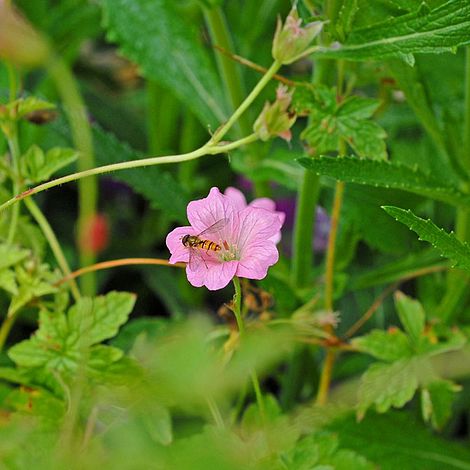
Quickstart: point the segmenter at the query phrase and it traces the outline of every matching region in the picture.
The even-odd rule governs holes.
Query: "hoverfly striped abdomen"
[[[185,247],[192,248],[196,248],[207,251],[220,251],[221,249],[220,245],[212,241],[206,239],[202,239],[197,236],[191,235],[186,235],[182,238],[182,242]]]

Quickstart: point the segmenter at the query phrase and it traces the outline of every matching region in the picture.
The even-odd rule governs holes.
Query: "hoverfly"
[[[219,244],[210,240],[201,237],[219,232],[227,223],[228,219],[223,218],[219,220],[198,234],[196,235],[191,235],[187,234],[183,236],[181,240],[183,245],[189,249],[189,268],[193,271],[199,267],[201,260],[207,265],[202,255],[202,251],[211,252],[217,252],[222,250],[222,246]],[[227,250],[227,244],[224,240],[223,245]]]

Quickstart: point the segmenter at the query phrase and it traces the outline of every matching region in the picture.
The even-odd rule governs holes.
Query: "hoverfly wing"
[[[193,271],[197,271],[201,265],[204,261],[202,256],[202,252],[201,254],[198,249],[194,248],[190,248],[189,251],[189,258],[188,265],[190,270]]]
[[[199,234],[196,236],[201,237],[204,235],[216,234],[218,232],[227,225],[228,221],[228,218],[224,218],[217,221],[204,230]]]

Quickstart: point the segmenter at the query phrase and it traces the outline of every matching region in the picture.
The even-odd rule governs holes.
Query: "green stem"
[[[42,231],[64,276],[67,276],[71,274],[70,268],[56,236],[49,223],[33,199],[29,198],[24,201],[27,208]],[[80,293],[75,280],[70,280],[69,283],[73,297],[77,301],[81,298]]]
[[[51,60],[48,69],[50,74],[54,81],[64,103],[64,108],[69,120],[75,147],[79,150],[78,169],[80,173],[93,168],[95,164],[91,129],[87,115],[86,108],[73,75],[65,63],[56,57]],[[98,186],[96,178],[89,178],[78,182],[79,201],[78,234],[81,267],[95,263],[95,254],[87,245],[80,242],[86,234],[96,212],[98,193]],[[94,295],[96,290],[96,279],[95,272],[81,278],[83,290],[86,295]]]
[[[315,227],[315,209],[318,200],[320,189],[320,181],[318,176],[311,171],[305,170],[297,197],[293,243],[292,267],[291,268],[293,285],[297,288],[301,288],[309,285],[313,262],[313,239]]]
[[[229,98],[232,110],[235,110],[243,100],[244,92],[242,84],[243,83],[239,68],[233,60],[225,55],[220,53],[216,55],[217,65],[223,82],[226,93]],[[220,7],[204,8],[204,14],[213,44],[220,46],[225,50],[231,52],[233,51],[233,43],[223,10]],[[238,135],[247,135],[251,130],[251,126],[248,119],[242,116],[239,121]]]
[[[239,278],[236,275],[233,279],[234,289],[235,289],[234,302],[234,312],[237,323],[239,330],[240,339],[242,339],[245,333],[245,328],[243,318],[241,314],[241,304],[242,294],[240,282]],[[259,380],[257,374],[254,369],[250,374],[251,379],[256,398],[257,403],[261,418],[264,423],[266,415],[264,400],[262,394]]]
[[[281,66],[282,65],[275,61],[246,98],[237,109],[228,121],[217,131],[207,143],[200,148],[189,153],[177,155],[157,157],[153,157],[97,167],[82,171],[53,180],[30,189],[14,197],[0,205],[0,212],[8,207],[25,198],[58,185],[109,172],[139,167],[169,163],[175,163],[192,160],[208,154],[212,155],[229,151],[239,147],[245,145],[255,142],[258,138],[256,134],[252,134],[234,142],[217,145],[238,119],[254,100]],[[87,135],[87,132],[83,132],[85,127],[89,131],[89,126],[82,126],[82,122],[80,119],[71,126],[76,132],[80,131]],[[66,74],[60,65],[51,66],[52,72],[56,78],[60,77],[62,72]],[[96,200],[96,191],[92,191],[93,196],[92,200]],[[70,120],[74,119],[74,113],[71,113]],[[73,82],[73,78],[69,72],[70,77]],[[88,148],[88,144],[82,146]],[[96,183],[92,188],[96,188]]]
[[[330,233],[329,233],[327,249],[325,275],[325,294],[324,299],[325,309],[328,311],[333,311],[334,279],[334,270],[336,246],[337,233],[341,209],[344,191],[344,182],[337,181],[335,189],[335,193],[331,221]]]
[[[0,327],[0,352],[2,351],[4,347],[9,334],[14,323],[16,319],[18,311],[16,311],[15,314],[11,315],[7,315],[3,321]]]
[[[213,140],[196,150],[183,154],[167,156],[152,157],[102,166],[64,176],[47,182],[25,191],[0,205],[0,212],[19,201],[25,198],[54,187],[70,182],[89,177],[116,171],[129,169],[162,164],[186,162],[200,157],[204,155],[215,155],[225,153],[247,144],[254,142],[258,139],[257,134],[252,134],[239,140],[223,145],[216,145]]]
[[[13,181],[13,193],[18,194],[21,190],[19,167],[20,150],[18,140],[16,123],[12,123],[11,134],[7,139],[10,150],[11,162],[14,176]],[[18,223],[20,208],[19,204],[13,208],[7,238],[7,244],[12,244],[15,236]]]
[[[243,88],[243,82],[239,67],[231,58],[224,54],[218,53],[216,59],[220,75],[232,110],[234,110],[242,103],[245,92]],[[204,13],[211,37],[212,43],[221,47],[225,50],[232,53],[234,50],[233,43],[223,10],[220,7],[204,8]],[[250,119],[245,114],[239,116],[238,124],[235,128],[235,136],[248,135],[252,130],[252,125]],[[251,145],[246,150],[247,160],[255,169],[259,163],[260,155],[259,150],[259,146]],[[264,181],[254,181],[254,186],[256,197],[265,197],[269,195],[269,184]]]
[[[272,78],[280,68],[282,64],[276,61],[274,61],[270,67],[250,93],[240,105],[226,123],[217,130],[210,142],[215,143],[220,142],[221,140],[238,120]]]

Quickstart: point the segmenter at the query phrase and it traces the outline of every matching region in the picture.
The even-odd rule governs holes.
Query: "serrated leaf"
[[[27,270],[20,266],[16,266],[16,281],[18,285],[18,292],[12,299],[7,314],[12,315],[28,303],[33,299],[57,292],[58,288],[53,283],[56,279],[54,274],[50,272],[50,268],[49,265],[44,264],[31,271]]]
[[[470,196],[452,187],[446,187],[432,177],[422,172],[417,168],[411,168],[402,164],[384,161],[375,161],[367,159],[361,159],[354,157],[335,157],[321,156],[317,158],[302,158],[297,160],[301,165],[317,174],[331,177],[342,181],[388,188],[392,188],[410,192],[458,206],[468,206],[470,202]]]
[[[145,168],[141,168],[113,173],[112,178],[129,185],[137,192],[150,201],[152,206],[160,209],[166,213],[176,221],[186,222],[186,207],[189,201],[186,191],[174,178],[169,172],[163,171],[156,166]],[[94,146],[96,153],[97,165],[103,165],[136,159],[143,155],[138,152],[133,150],[126,144],[118,140],[114,135],[110,134],[96,126],[93,128]]]
[[[394,296],[396,309],[403,327],[415,345],[418,345],[421,341],[424,330],[425,322],[425,312],[420,302],[407,296],[398,290]]]
[[[451,51],[458,46],[468,44],[470,40],[470,5],[467,0],[451,0],[437,8],[431,10],[424,4],[415,12],[397,17],[384,22],[351,32],[344,44],[340,45],[335,45],[316,54],[317,57],[342,58],[351,60],[382,59],[390,57],[397,57],[412,65],[414,53],[439,53]]]
[[[214,127],[226,120],[223,96],[218,79],[207,53],[200,44],[199,38],[192,24],[178,11],[177,6],[172,0],[104,0],[103,5],[109,39],[118,43],[123,54],[139,65],[145,77],[158,82],[173,93],[198,116],[204,126],[210,125]]]
[[[22,171],[22,175],[29,180],[30,183],[38,183],[46,180],[57,171],[75,161],[78,157],[78,152],[73,149],[55,147],[47,151],[46,153],[36,145],[32,145],[22,157],[21,161]]]
[[[413,352],[410,346],[410,343],[406,335],[400,329],[396,329],[391,331],[374,330],[364,336],[355,338],[350,342],[355,348],[361,352],[368,354],[380,360],[391,362],[411,356]]]
[[[116,335],[120,326],[126,322],[135,302],[136,298],[134,294],[123,292],[111,292],[104,296],[100,296],[93,298],[82,298],[73,306],[69,310],[68,315],[69,337],[81,342],[82,346],[95,344],[112,337]]]
[[[376,467],[365,458],[354,451],[347,449],[340,449],[337,436],[331,433],[322,432],[312,434],[301,439],[291,451],[287,453],[284,460],[287,469],[292,470],[325,470],[329,469],[344,470],[352,469],[363,470],[372,470]]]
[[[448,380],[439,380],[431,383],[421,391],[421,407],[424,420],[431,422],[435,429],[441,429],[446,423],[450,417],[452,412],[452,406],[457,392],[461,391],[462,387]]]
[[[115,335],[119,326],[126,321],[135,301],[135,296],[129,293],[119,292],[110,292],[109,294],[91,299],[85,298],[80,299],[75,306],[71,307],[67,315],[62,312],[52,313],[44,310],[40,312],[39,327],[35,334],[29,339],[15,344],[8,352],[9,357],[22,369],[29,370],[32,375],[34,383],[53,388],[57,386],[54,374],[59,374],[63,380],[70,379],[86,358],[87,371],[98,381],[105,379],[109,368],[123,357],[123,352],[116,348],[95,343]]]
[[[428,383],[435,379],[435,374],[429,361],[426,357],[415,356],[413,357],[401,359],[391,364],[376,363],[371,365],[362,376],[358,392],[358,414],[360,418],[372,404],[379,413],[384,413],[392,407],[398,408],[403,407],[406,403],[412,399],[416,391],[420,385]]]
[[[18,286],[16,282],[16,277],[14,271],[10,269],[5,269],[0,271],[0,288],[6,291],[14,296],[18,294]]]
[[[406,225],[412,230],[418,234],[420,240],[426,241],[430,243],[440,252],[441,256],[448,258],[454,263],[454,267],[458,267],[470,271],[470,247],[465,243],[460,242],[452,233],[448,233],[443,229],[436,226],[432,221],[423,219],[413,214],[411,211],[391,206],[384,206],[383,209],[398,221]]]
[[[336,90],[318,86],[314,88],[306,87],[298,87],[294,95],[294,109],[303,114],[309,113],[309,124],[301,135],[317,154],[337,150],[340,140],[347,142],[359,156],[380,159],[386,159],[385,132],[376,122],[368,120],[380,104],[376,100],[353,96],[347,98],[341,102],[337,102]]]

